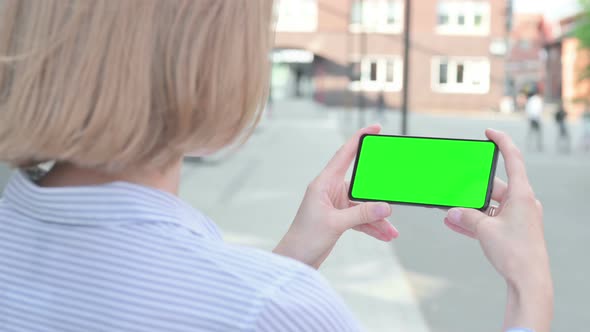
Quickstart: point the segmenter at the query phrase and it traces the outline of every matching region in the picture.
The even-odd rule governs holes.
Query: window
[[[276,28],[277,31],[292,32],[312,32],[317,29],[318,15],[318,9],[317,0],[280,0],[277,5],[278,11],[278,18]]]
[[[463,14],[459,14],[457,20],[457,24],[460,26],[464,26],[465,24],[465,15]]]
[[[483,20],[483,18],[482,14],[476,14],[474,18],[474,26],[478,28],[482,26]]]
[[[438,80],[439,84],[446,84],[448,81],[448,76],[447,78],[448,72],[448,63],[446,62],[441,61],[439,65],[439,78]]]
[[[445,5],[445,3],[439,3],[438,8],[438,18],[437,23],[438,21],[438,26],[445,26],[449,24],[450,20],[449,14],[449,10],[448,6]]]
[[[370,60],[370,81],[373,82],[377,82],[378,79],[377,78],[378,64],[376,60],[372,60],[371,62]]]
[[[445,58],[435,57],[432,62],[432,87],[434,91],[442,93],[459,93],[484,94],[489,92],[490,84],[490,64],[488,58],[479,58],[457,57]]]
[[[439,2],[437,10],[437,14],[438,18],[437,23],[438,21],[438,26],[445,26],[449,25],[450,21],[450,16],[449,14],[450,10],[450,6],[448,5],[444,2]]]
[[[390,25],[395,25],[399,19],[398,14],[398,8],[399,2],[395,1],[388,1],[387,6],[387,24]]]
[[[488,2],[474,1],[458,1],[440,0],[438,5],[437,22],[436,32],[440,34],[469,35],[488,35],[490,32],[490,5]]]
[[[490,9],[489,4],[483,3],[474,3],[473,6],[474,22],[474,26],[478,29],[483,29],[484,21],[484,17],[487,22],[488,26],[489,25],[490,17]]]
[[[465,67],[463,63],[457,63],[456,80],[457,83],[460,84],[464,83],[464,71]]]
[[[351,73],[351,78],[350,89],[356,91],[362,90],[369,91],[400,91],[402,82],[402,62],[400,57],[382,56],[369,56],[360,61],[354,61],[350,63]]]
[[[391,60],[386,60],[386,69],[385,82],[388,83],[395,83],[395,76],[396,72],[395,67],[395,61]]]
[[[361,62],[357,61],[350,63],[350,80],[353,81],[360,81],[361,77]]]
[[[362,5],[360,1],[356,1],[352,3],[351,14],[351,18],[350,20],[351,24],[361,24],[362,22]]]
[[[366,0],[364,1],[356,0],[352,2],[350,22],[349,28],[351,32],[366,32],[389,33],[400,33],[403,28],[403,4],[402,0]]]

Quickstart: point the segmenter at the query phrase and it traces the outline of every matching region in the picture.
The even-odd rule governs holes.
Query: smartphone
[[[381,201],[390,203],[436,207],[460,207],[484,210],[489,206],[498,156],[498,148],[494,142],[486,140],[477,140],[381,135],[363,135],[360,140],[349,191],[349,198],[354,201]]]

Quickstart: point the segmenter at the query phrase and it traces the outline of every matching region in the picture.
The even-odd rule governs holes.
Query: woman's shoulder
[[[253,303],[252,313],[255,318],[256,330],[298,331],[302,330],[311,331],[357,331],[361,330],[359,323],[339,296],[319,272],[311,267],[298,261],[269,252],[254,248],[230,245],[225,245],[223,252],[224,259],[216,261],[226,270],[252,289]]]
[[[290,258],[281,256],[268,251],[256,248],[238,245],[230,244],[223,242],[217,242],[211,250],[211,259],[214,264],[228,273],[239,278],[244,282],[251,285],[256,288],[261,287],[265,288],[270,285],[282,282],[287,279],[293,278],[294,275],[305,274],[316,274],[319,272],[305,264]]]

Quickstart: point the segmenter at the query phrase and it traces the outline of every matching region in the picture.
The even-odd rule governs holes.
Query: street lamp
[[[359,128],[365,127],[365,99],[362,75],[362,63],[365,58],[367,50],[367,39],[364,21],[365,5],[365,0],[360,0],[360,26],[361,30],[360,41],[360,55],[361,73],[361,77],[359,87],[358,101],[359,113]]]
[[[411,0],[405,0],[405,4],[404,29],[404,49],[403,72],[403,83],[402,106],[402,120],[401,129],[402,135],[407,135],[408,131],[407,126],[409,95],[410,52],[411,44],[410,38],[410,34],[411,20],[410,22],[411,14]]]

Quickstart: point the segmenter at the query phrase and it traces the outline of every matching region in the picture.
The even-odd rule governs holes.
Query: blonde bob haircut
[[[269,55],[272,45],[272,0],[0,0],[0,159],[18,167],[52,160],[71,163],[83,167],[113,171],[136,167],[166,167],[187,152],[214,152],[225,146],[243,141],[250,135],[259,118],[267,93],[269,74]]]

